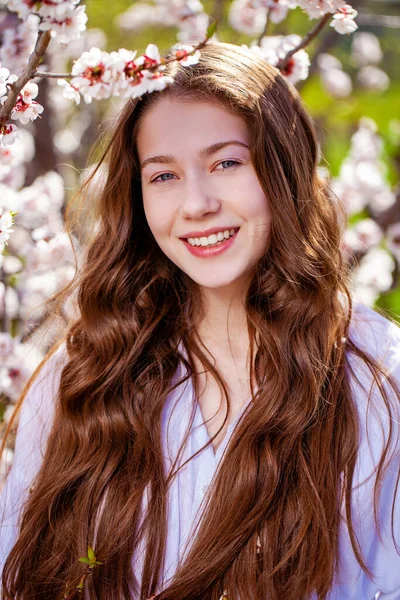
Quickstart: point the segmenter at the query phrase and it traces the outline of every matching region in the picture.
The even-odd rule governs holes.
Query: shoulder
[[[373,598],[377,591],[388,593],[391,598],[400,598],[400,570],[394,566],[400,564],[395,542],[400,543],[400,494],[398,488],[398,477],[400,466],[400,400],[398,392],[391,386],[388,377],[400,388],[400,330],[398,326],[373,310],[358,303],[354,305],[348,339],[383,368],[378,378],[374,376],[367,363],[354,353],[348,350],[349,379],[353,397],[359,417],[359,433],[357,458],[352,483],[352,513],[356,536],[368,566],[374,575],[373,581],[362,574],[352,550],[348,533],[342,532],[341,551],[343,587],[338,588],[340,595],[331,597]],[[379,526],[379,537],[376,527],[377,521]],[[374,494],[379,488],[379,495]]]
[[[387,368],[398,366],[400,362],[400,328],[396,324],[370,308],[359,303],[354,303],[349,333],[350,337],[360,348],[366,352],[376,360],[383,363]]]
[[[356,302],[353,307],[352,317],[348,333],[349,341],[353,343],[381,368],[381,375],[378,381],[373,375],[369,365],[349,347],[346,356],[351,381],[355,382],[368,392],[374,387],[379,386],[380,380],[385,387],[389,375],[400,387],[400,328],[394,323],[370,308]]]
[[[387,442],[389,452],[387,458],[399,455],[400,447],[400,329],[397,325],[370,308],[358,303],[354,305],[348,340],[352,342],[380,367],[378,375],[374,375],[369,364],[351,350],[346,353],[349,379],[353,397],[358,411],[360,428],[360,444],[364,462],[369,455],[372,467],[377,465]]]

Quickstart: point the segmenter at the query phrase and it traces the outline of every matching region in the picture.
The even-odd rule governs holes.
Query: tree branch
[[[46,72],[36,71],[33,75],[33,77],[48,78],[71,78],[73,77],[72,73],[56,73]]]
[[[314,28],[309,31],[302,39],[296,47],[292,49],[287,53],[285,57],[278,62],[277,67],[280,70],[284,70],[292,56],[301,49],[305,48],[319,33],[325,26],[332,17],[332,13],[326,13],[321,19]]]
[[[4,104],[0,110],[0,126],[5,125],[6,122],[10,117],[12,110],[17,102],[18,96],[22,89],[35,75],[36,69],[44,55],[50,42],[51,36],[50,31],[39,31],[34,50],[30,56],[26,66],[16,81],[10,86],[10,90]]]
[[[259,37],[257,41],[257,43],[259,46],[264,36],[266,36],[268,30],[269,24],[269,20],[271,9],[271,7],[268,7],[266,13],[266,22],[262,32]]]

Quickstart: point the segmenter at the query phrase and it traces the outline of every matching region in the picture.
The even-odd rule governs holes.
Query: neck
[[[232,355],[232,357],[239,357],[247,354],[249,343],[249,338],[246,314],[243,295],[239,290],[233,291],[217,289],[202,289],[203,310],[202,317],[196,329],[197,333],[204,344],[212,350],[213,354],[221,353],[225,355]]]

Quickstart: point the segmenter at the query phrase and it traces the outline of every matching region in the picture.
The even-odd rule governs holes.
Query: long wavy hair
[[[100,566],[93,570],[86,592],[89,599],[218,600],[225,589],[229,599],[307,600],[313,594],[324,600],[332,586],[338,563],[339,530],[344,510],[353,550],[361,567],[369,574],[353,526],[351,510],[352,483],[359,441],[359,420],[350,385],[349,352],[364,361],[391,411],[383,384],[385,369],[348,338],[352,306],[347,284],[347,273],[339,247],[342,220],[337,203],[317,171],[318,149],[313,126],[296,91],[277,70],[247,50],[228,44],[208,43],[197,66],[183,67],[175,61],[166,68],[175,81],[164,90],[125,104],[98,167],[106,174],[98,192],[95,233],[88,243],[81,268],[68,292],[77,290],[79,316],[65,334],[68,359],[62,371],[53,424],[42,465],[23,511],[19,536],[9,556],[2,575],[4,600],[63,599],[66,587],[76,585],[86,568],[79,560],[93,541]],[[199,394],[194,357],[215,377],[229,404],[228,386],[204,352],[195,331],[200,300],[190,279],[161,252],[148,227],[143,208],[136,138],[141,119],[149,108],[165,96],[219,102],[244,119],[250,131],[252,161],[260,183],[271,206],[272,218],[269,247],[256,267],[245,300],[250,343],[252,399],[236,427],[216,477],[193,544],[170,584],[160,591],[167,532],[167,492],[176,471],[166,472],[161,440],[161,416],[166,397],[191,376]],[[138,582],[130,562],[141,539],[146,545],[142,577]],[[390,443],[389,435],[376,478],[376,502]],[[144,494],[148,497],[146,515],[141,514]]]

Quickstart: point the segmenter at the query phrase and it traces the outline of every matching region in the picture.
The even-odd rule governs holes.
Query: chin
[[[202,278],[191,276],[189,273],[188,275],[198,286],[205,289],[216,290],[221,290],[233,288],[238,286],[241,282],[242,278],[238,278],[234,277],[228,278],[229,277],[222,278],[220,273],[214,275],[211,277],[206,277]]]

